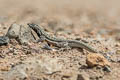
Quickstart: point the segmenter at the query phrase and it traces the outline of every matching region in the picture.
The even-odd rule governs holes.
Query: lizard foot
[[[53,48],[52,48],[47,44],[46,44],[41,48],[44,49],[48,50],[57,51]]]

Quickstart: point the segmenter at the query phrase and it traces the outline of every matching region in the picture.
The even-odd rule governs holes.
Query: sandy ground
[[[64,66],[69,70],[71,70],[86,73],[82,75],[88,76],[89,80],[119,80],[120,76],[119,77],[120,71],[120,19],[120,4],[119,6],[120,1],[118,0],[66,0],[31,0],[0,0],[0,36],[5,35],[8,29],[12,23],[16,22],[16,23],[25,25],[30,22],[34,22],[44,27],[48,32],[56,35],[62,37],[70,39],[75,39],[80,38],[87,41],[90,45],[94,47],[100,51],[108,52],[111,53],[111,57],[114,61],[115,62],[111,62],[111,72],[109,73],[97,68],[87,68],[86,60],[87,50],[81,51],[77,49],[73,49],[61,52],[57,52],[46,50],[40,49],[39,44],[35,44],[31,46],[27,47],[18,44],[18,42],[14,41],[6,46],[1,46],[0,49],[0,67],[1,73],[4,72],[9,71],[12,67],[13,66],[20,64],[21,61],[25,61],[29,59],[29,58],[33,58],[41,55],[48,56],[54,58],[62,58],[64,62]],[[68,79],[60,79],[54,78],[51,80],[70,80]],[[31,77],[30,80],[34,80]],[[77,79],[73,79],[71,80],[75,80]],[[86,80],[88,79],[84,79],[82,80]],[[47,79],[42,79],[45,80]]]

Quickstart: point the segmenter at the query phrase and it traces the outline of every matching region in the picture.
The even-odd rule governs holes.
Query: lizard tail
[[[73,47],[75,47],[82,48],[94,53],[98,53],[98,51],[94,48],[83,42],[79,41],[69,41],[68,46]]]

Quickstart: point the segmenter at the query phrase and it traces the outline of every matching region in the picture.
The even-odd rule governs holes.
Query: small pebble
[[[106,66],[106,65],[110,66],[110,63],[103,55],[94,53],[89,53],[87,56],[86,63],[89,67],[100,66]]]
[[[116,54],[120,54],[120,50],[118,50],[117,49]]]
[[[111,68],[108,66],[104,66],[104,69],[103,70],[107,72],[111,72]]]

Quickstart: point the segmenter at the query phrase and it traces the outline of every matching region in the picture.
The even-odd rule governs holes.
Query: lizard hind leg
[[[59,42],[61,43],[57,43],[57,47],[61,48],[59,49],[60,51],[71,50],[71,48],[68,44],[68,42]]]

